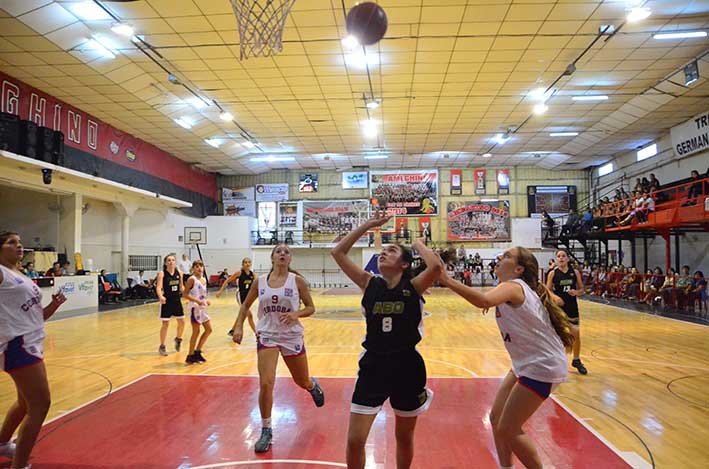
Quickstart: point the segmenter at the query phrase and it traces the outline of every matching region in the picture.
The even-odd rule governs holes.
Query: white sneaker
[[[11,459],[13,458],[15,453],[16,445],[14,442],[9,441],[0,445],[0,456],[5,456]]]

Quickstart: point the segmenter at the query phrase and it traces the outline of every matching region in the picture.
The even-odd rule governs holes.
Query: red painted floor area
[[[309,394],[295,386],[289,378],[278,378],[273,416],[274,444],[270,452],[256,456],[252,447],[261,432],[257,401],[257,378],[183,375],[150,375],[100,400],[56,420],[44,428],[32,457],[33,469],[141,468],[252,467],[329,467],[312,463],[226,464],[252,460],[302,460],[344,463],[349,401],[354,383],[352,379],[320,379],[326,394],[326,407],[316,409]],[[416,433],[417,449],[413,467],[438,468],[496,468],[495,450],[486,416],[499,383],[497,379],[429,379],[429,386],[436,392],[431,409],[419,421]],[[560,406],[550,399],[527,424],[526,429],[537,444],[545,464],[557,468],[628,468],[627,464]],[[374,424],[368,443],[368,455],[378,468],[395,468],[394,415],[387,405]]]

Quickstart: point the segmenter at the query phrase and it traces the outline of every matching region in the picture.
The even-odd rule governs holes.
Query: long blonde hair
[[[550,292],[545,285],[538,280],[538,272],[539,268],[537,259],[529,250],[523,247],[517,247],[517,261],[518,265],[524,268],[521,278],[539,297],[551,320],[553,327],[567,349],[573,345],[574,338],[568,317],[561,307],[554,302]]]

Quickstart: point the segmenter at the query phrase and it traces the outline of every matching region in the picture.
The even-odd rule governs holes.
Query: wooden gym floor
[[[709,439],[709,339],[707,327],[582,301],[582,357],[590,373],[584,377],[571,370],[569,382],[560,386],[545,412],[558,412],[557,407],[570,411],[575,426],[585,425],[599,439],[608,443],[633,467],[702,468],[709,465],[706,443]],[[148,467],[141,465],[108,465],[73,457],[61,462],[61,455],[48,456],[58,447],[56,435],[47,439],[48,432],[62,432],[60,423],[75,420],[83,411],[71,411],[96,399],[85,409],[111,402],[114,414],[104,416],[109,427],[122,412],[135,421],[123,421],[112,436],[114,444],[146,424],[128,411],[139,404],[121,396],[146,396],[155,402],[163,399],[160,377],[146,375],[172,376],[168,388],[185,389],[178,375],[214,375],[226,379],[207,386],[210,378],[192,377],[201,387],[164,411],[166,415],[181,419],[173,408],[184,405],[184,413],[192,418],[205,401],[224,399],[224,389],[253,387],[256,370],[254,338],[247,329],[244,344],[237,347],[226,335],[237,310],[232,289],[220,299],[213,298],[210,313],[215,331],[205,346],[206,364],[187,366],[184,362],[191,327],[187,323],[182,352],[163,357],[157,356],[159,322],[155,304],[48,322],[45,356],[53,398],[49,419],[57,420],[46,427],[35,453],[35,469],[82,467]],[[431,407],[440,406],[430,421],[441,418],[441,410],[461,396],[471,404],[470,419],[485,420],[497,382],[486,378],[499,378],[509,370],[509,360],[501,342],[493,314],[482,316],[478,310],[446,291],[433,291],[426,303],[425,337],[420,345],[434,389],[439,388]],[[313,295],[319,314],[304,321],[309,362],[313,375],[324,378],[332,389],[327,402],[345,411],[325,417],[322,424],[334,429],[331,438],[338,440],[326,456],[327,461],[344,462],[344,433],[334,428],[346,428],[346,408],[353,381],[365,323],[360,319],[358,294]],[[481,441],[486,455],[479,465],[469,461],[437,465],[426,454],[427,430],[420,430],[414,467],[494,467],[492,437],[485,431],[457,436]],[[293,399],[293,410],[307,404],[302,414],[308,418],[317,411],[288,380],[278,380],[276,403],[286,414]],[[255,396],[251,395],[242,406],[242,427],[235,430],[240,439],[252,443],[243,426],[258,429],[258,413]],[[370,438],[373,467],[390,467],[394,434],[389,429],[379,435],[388,441],[389,454],[381,454],[379,438]],[[14,389],[7,374],[0,378],[0,413],[14,400]],[[543,456],[555,467],[579,467],[578,463],[553,461],[553,448]],[[276,427],[273,459],[290,443],[279,438]],[[565,451],[586,454],[591,468],[595,458],[582,447],[566,447]],[[224,416],[220,406],[204,406],[216,420]],[[187,464],[154,462],[151,467],[197,467]],[[467,391],[455,394],[448,383],[462,382]],[[227,467],[220,458],[203,467]],[[143,393],[126,391],[157,382]],[[169,333],[168,351],[172,349],[175,323]],[[545,432],[532,422],[532,437]],[[391,424],[390,412],[383,415],[383,428]],[[541,444],[552,447],[559,436],[553,436]],[[288,376],[286,367],[281,362],[278,376]],[[465,410],[454,417],[465,421]],[[210,414],[199,418],[208,425]],[[243,460],[254,457],[247,449]],[[139,381],[117,392],[117,388]]]

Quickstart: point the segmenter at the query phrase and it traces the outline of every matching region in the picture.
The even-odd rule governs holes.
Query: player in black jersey
[[[442,269],[436,254],[425,246],[424,240],[418,240],[411,246],[418,251],[426,265],[425,270],[413,277],[411,273],[412,253],[408,248],[396,244],[384,246],[378,258],[378,266],[381,276],[373,276],[352,261],[347,255],[354,243],[372,229],[381,226],[391,218],[378,212],[374,217],[344,237],[332,251],[332,256],[343,271],[364,292],[362,303],[366,319],[366,336],[363,345],[365,352],[360,358],[358,378],[352,398],[347,447],[347,464],[349,468],[365,468],[365,444],[372,424],[383,403],[389,399],[396,416],[397,468],[410,468],[414,451],[413,441],[416,418],[429,407],[433,395],[426,387],[426,372],[424,360],[414,347],[422,338],[422,293],[433,284]]]
[[[159,354],[163,356],[167,355],[165,344],[170,319],[174,316],[177,320],[177,334],[174,340],[176,351],[180,351],[181,343],[185,325],[184,320],[184,313],[181,300],[184,287],[182,275],[176,266],[176,258],[174,254],[169,254],[165,258],[163,270],[158,273],[156,291],[161,305],[160,316],[162,323],[160,334],[160,339]]]
[[[254,273],[251,269],[252,261],[247,257],[242,260],[242,266],[240,271],[233,274],[222,284],[216,295],[219,298],[224,289],[231,283],[236,280],[238,280],[237,302],[240,306],[244,302],[254,280]],[[254,334],[256,330],[252,313],[248,309],[247,317],[249,324]],[[228,336],[233,336],[233,333],[236,326],[236,320],[232,327],[228,332]]]
[[[585,290],[583,280],[580,272],[569,265],[569,258],[566,250],[558,250],[555,255],[557,267],[549,273],[546,284],[547,288],[557,296],[556,302],[560,305],[568,317],[574,337],[572,351],[573,355],[572,366],[577,369],[580,374],[586,375],[588,371],[580,359],[580,329],[579,312],[577,298],[585,294]]]

